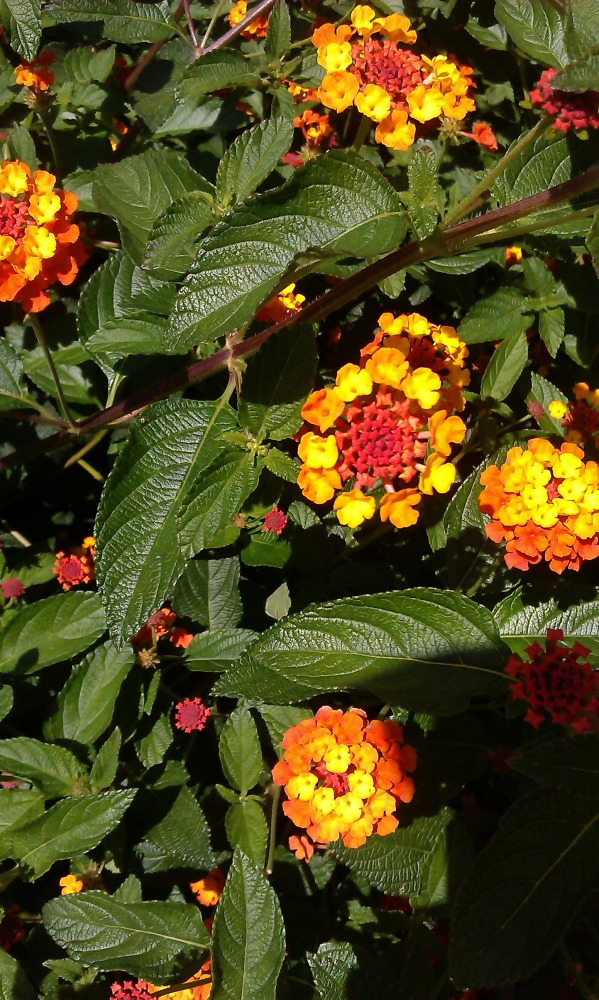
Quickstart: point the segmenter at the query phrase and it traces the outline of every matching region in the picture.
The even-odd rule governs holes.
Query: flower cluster
[[[596,443],[599,438],[599,389],[590,390],[588,383],[581,382],[574,385],[575,400],[566,404],[559,400],[555,400],[550,403],[548,409],[551,416],[562,421],[563,426],[567,428],[566,440],[578,443]]]
[[[55,77],[54,72],[48,68],[55,60],[55,55],[50,49],[40,53],[31,61],[22,61],[14,70],[17,84],[39,91],[45,91],[53,85]]]
[[[184,627],[176,625],[177,614],[168,607],[163,607],[154,613],[143,627],[132,640],[134,647],[139,650],[146,646],[154,646],[159,639],[166,637],[176,648],[187,648],[194,637],[193,633],[188,632]]]
[[[456,468],[449,460],[452,445],[463,441],[467,426],[451,411],[464,409],[463,386],[468,384],[470,374],[464,366],[468,351],[453,327],[434,324],[419,314],[394,316],[387,312],[379,317],[380,328],[372,342],[363,349],[361,365],[347,364],[338,371],[335,386],[311,393],[301,412],[307,423],[318,427],[320,434],[308,429],[299,440],[299,455],[303,462],[298,481],[304,495],[316,504],[326,503],[338,493],[334,506],[340,522],[354,528],[375,515],[378,504],[381,518],[399,528],[415,524],[419,515],[416,509],[422,494],[447,493],[455,480]]]
[[[273,781],[284,786],[288,799],[283,805],[284,814],[297,826],[306,830],[306,835],[291,837],[289,844],[299,857],[310,858],[316,846],[323,846],[340,838],[347,847],[360,847],[373,832],[381,836],[392,833],[398,825],[396,810],[399,802],[410,802],[414,793],[414,781],[407,775],[416,768],[416,752],[412,747],[403,743],[403,728],[392,720],[375,720],[369,723],[364,711],[355,708],[345,713],[323,705],[314,717],[304,720],[286,732],[282,742],[285,757],[273,768]]]
[[[18,904],[12,904],[12,907],[4,909],[2,919],[0,919],[0,949],[8,951],[26,937],[27,933],[27,927],[25,921],[18,915],[19,909]]]
[[[61,551],[57,552],[53,571],[64,590],[68,590],[75,586],[82,584],[87,584],[95,580],[95,568],[96,540],[92,535],[83,539],[82,545],[72,549],[68,553]]]
[[[288,518],[282,510],[276,506],[275,506],[265,514],[263,530],[270,533],[274,533],[281,535],[287,526],[288,522]]]
[[[47,288],[58,280],[64,285],[72,284],[81,265],[88,254],[79,239],[79,228],[71,222],[71,216],[78,206],[77,197],[70,192],[55,188],[56,177],[45,170],[31,171],[27,164],[17,161],[5,161],[0,171],[0,301],[20,301],[28,312],[38,312],[50,304]]]
[[[61,887],[61,895],[72,894],[82,892],[86,887],[85,882],[74,874],[70,873],[59,880],[59,884]]]
[[[577,641],[572,648],[562,643],[564,637],[563,630],[548,628],[545,649],[537,642],[525,649],[530,659],[526,662],[519,655],[513,655],[506,666],[507,673],[514,679],[511,690],[514,698],[525,700],[530,705],[524,720],[538,728],[547,717],[554,723],[560,724],[580,733],[596,727],[599,714],[599,674],[594,671],[588,661],[590,650]]]
[[[279,322],[291,313],[299,311],[305,301],[305,296],[300,293],[295,293],[296,283],[291,283],[280,291],[278,294],[261,307],[256,315],[256,319],[271,324]]]
[[[599,91],[588,91],[584,93],[576,93],[554,88],[553,81],[558,72],[555,68],[548,68],[542,73],[536,88],[530,91],[530,98],[533,105],[541,108],[549,115],[554,118],[553,127],[565,133],[571,129],[579,130],[591,127],[599,129]]]
[[[25,590],[25,587],[21,580],[17,577],[8,577],[0,583],[0,588],[4,597],[8,599],[17,599],[22,596]]]
[[[209,958],[202,966],[186,983],[187,989],[182,989],[178,986],[171,994],[162,992],[170,987],[154,985],[142,979],[113,983],[111,987],[111,1000],[151,1000],[158,993],[162,994],[163,1000],[207,1000],[211,993],[212,981],[206,982],[207,978],[211,977],[211,959]],[[192,985],[199,981],[203,981],[201,985]]]
[[[578,570],[584,560],[590,560],[599,556],[599,463],[592,461],[584,462],[584,452],[576,444],[566,442],[558,449],[543,437],[529,440],[527,448],[515,447],[509,450],[506,461],[500,468],[493,464],[481,474],[481,482],[486,487],[479,497],[480,510],[493,518],[486,526],[487,535],[495,542],[507,541],[505,561],[509,567],[525,570],[545,559],[554,572],[561,573],[566,569]]]
[[[242,30],[241,34],[247,38],[259,38],[266,37],[268,26],[269,15],[265,14],[256,18]],[[233,28],[238,24],[247,16],[248,10],[248,0],[237,0],[228,15],[229,23]]]
[[[210,710],[199,697],[191,699],[186,699],[178,703],[176,707],[175,718],[175,724],[177,728],[183,730],[188,733],[195,731],[202,731],[206,726],[211,713]]]
[[[225,883],[225,876],[220,868],[216,868],[201,879],[190,884],[190,888],[196,897],[199,904],[203,906],[216,906],[222,893]]]
[[[318,98],[328,107],[341,112],[354,103],[360,113],[377,123],[376,140],[392,148],[407,149],[414,141],[417,130],[414,122],[424,124],[442,117],[460,121],[476,107],[469,93],[473,86],[470,67],[460,66],[443,55],[436,55],[431,59],[408,48],[416,41],[416,31],[412,29],[408,18],[400,13],[378,18],[372,6],[359,5],[351,13],[351,24],[342,24],[336,28],[332,23],[326,23],[315,29],[312,40],[318,51],[318,62],[327,71],[318,91]]]

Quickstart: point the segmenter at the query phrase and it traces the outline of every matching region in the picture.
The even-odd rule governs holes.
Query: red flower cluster
[[[94,536],[87,536],[83,541],[81,546],[71,549],[69,553],[60,550],[56,555],[56,559],[53,570],[64,590],[70,590],[74,585],[87,584],[95,580],[95,566],[96,544]]]
[[[188,733],[194,731],[200,731],[204,729],[211,714],[210,710],[199,697],[191,699],[186,699],[179,702],[176,707],[175,720],[176,727],[183,730]]]
[[[542,73],[536,88],[530,91],[530,97],[533,104],[541,108],[555,119],[553,124],[556,129],[566,132],[571,129],[582,130],[590,127],[599,128],[599,91],[588,91],[584,93],[576,93],[562,90],[553,87],[552,82],[557,74],[556,68],[549,68]]]
[[[21,580],[16,577],[11,577],[2,581],[0,585],[3,595],[6,599],[18,598],[22,596],[25,590],[25,588]]]
[[[152,996],[148,989],[149,984],[143,980],[130,980],[120,983],[114,983],[111,987],[111,996],[112,1000],[152,1000]]]
[[[13,904],[11,909],[4,910],[4,917],[0,921],[0,947],[6,951],[10,951],[12,947],[26,937],[27,931],[25,921],[18,914],[19,907],[18,904]]]
[[[524,719],[537,729],[548,717],[553,723],[560,724],[580,733],[596,727],[599,713],[599,674],[594,671],[587,659],[591,651],[577,641],[572,648],[561,643],[564,638],[563,630],[548,628],[545,649],[537,642],[525,649],[530,659],[525,662],[519,655],[513,655],[506,666],[506,671],[514,680],[511,691],[514,697],[528,702],[530,706]]]
[[[169,640],[175,647],[186,648],[195,636],[179,625],[175,627],[177,619],[177,614],[168,607],[164,607],[155,612],[149,619],[147,623],[132,640],[133,644],[136,649],[149,645],[154,645],[158,639],[167,636]]]
[[[275,506],[269,511],[267,513],[264,518],[264,532],[273,532],[280,535],[286,527],[288,523],[288,519],[284,512],[279,508]]]

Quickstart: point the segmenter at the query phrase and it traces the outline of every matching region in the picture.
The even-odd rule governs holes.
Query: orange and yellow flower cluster
[[[486,487],[479,497],[481,511],[491,516],[491,521],[486,526],[487,533],[494,542],[507,542],[505,560],[509,567],[525,570],[545,559],[553,571],[561,574],[566,569],[579,570],[583,561],[599,557],[599,464],[594,461],[584,461],[584,452],[577,444],[566,442],[558,449],[543,437],[529,440],[527,448],[517,447],[509,449],[506,462],[500,467],[492,465],[482,473],[481,482]]]
[[[16,83],[37,91],[45,91],[54,84],[55,77],[54,72],[48,68],[55,60],[55,55],[51,50],[47,50],[39,54],[31,61],[24,61],[14,68]]]
[[[58,280],[64,285],[72,284],[81,265],[88,254],[79,239],[79,227],[71,222],[71,217],[78,205],[76,196],[70,192],[55,188],[56,178],[45,170],[31,171],[28,165],[18,160],[5,162],[0,170],[0,301],[20,301],[28,312],[38,312],[50,303],[47,288]]]
[[[341,112],[354,103],[360,113],[377,123],[376,140],[392,148],[407,149],[416,139],[416,123],[424,124],[442,117],[460,121],[477,106],[469,95],[473,87],[471,67],[460,66],[442,54],[429,58],[410,49],[417,37],[408,18],[401,14],[379,17],[369,5],[358,5],[352,11],[350,24],[342,24],[336,28],[332,23],[326,23],[315,30],[312,40],[318,51],[318,63],[327,71],[318,91],[318,98],[328,107]]]
[[[309,859],[317,846],[323,846],[340,838],[347,847],[359,847],[374,833],[381,835],[392,833],[398,826],[396,811],[399,802],[410,802],[414,794],[414,783],[407,773],[416,770],[416,750],[403,742],[403,728],[391,719],[368,722],[365,711],[354,708],[345,713],[323,705],[314,717],[304,720],[287,731],[283,739],[284,757],[273,769],[273,780],[284,787],[288,798],[283,805],[284,814],[298,827],[306,831],[305,835],[291,837],[289,844],[299,857]]]
[[[586,382],[575,383],[574,390],[575,400],[567,404],[559,400],[555,400],[550,403],[548,409],[551,416],[562,421],[563,426],[567,429],[566,439],[578,444],[591,443],[596,444],[599,439],[599,389],[591,390]]]
[[[347,364],[338,371],[335,386],[311,393],[301,412],[307,423],[316,426],[320,433],[307,429],[299,441],[299,455],[303,463],[297,480],[306,498],[318,504],[327,503],[337,494],[334,504],[339,522],[353,528],[373,517],[379,507],[381,519],[401,528],[415,524],[419,515],[416,509],[422,494],[447,493],[455,480],[456,468],[449,459],[453,445],[464,440],[467,425],[452,411],[464,409],[463,387],[469,383],[469,373],[464,366],[468,351],[453,327],[436,325],[417,313],[395,316],[385,312],[379,319],[380,327],[371,343],[363,349],[361,365]]]
[[[302,307],[306,297],[300,293],[295,292],[296,287],[295,283],[291,283],[280,291],[277,295],[267,302],[258,312],[256,316],[257,320],[273,324],[279,322],[291,313],[299,311]]]
[[[256,18],[243,29],[241,33],[244,37],[251,38],[261,38],[267,35],[269,15],[267,13]],[[248,0],[238,0],[228,14],[229,24],[233,27],[240,23],[248,14]]]

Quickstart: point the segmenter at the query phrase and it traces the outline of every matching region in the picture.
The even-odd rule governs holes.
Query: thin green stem
[[[65,419],[66,419],[70,428],[75,427],[75,421],[69,407],[51,352],[47,343],[43,329],[36,315],[29,313],[28,320],[32,327],[39,345],[45,357],[51,372],[56,387],[57,393]]]
[[[233,26],[221,36],[205,48],[201,47],[196,53],[196,58],[199,58],[209,52],[214,51],[226,45],[240,34],[260,16],[269,12],[274,4],[275,0],[261,0],[240,22]]]
[[[281,795],[281,786],[272,784],[269,834],[269,841],[268,852],[265,869],[265,874],[268,876],[272,874],[274,863],[274,855],[276,847],[276,828],[278,815],[278,811]]]
[[[55,132],[49,115],[47,111],[38,108],[37,112],[42,123],[51,151],[54,169],[58,184],[60,187],[62,176],[62,164],[60,152]]]
[[[491,189],[496,180],[501,176],[516,157],[550,127],[552,120],[548,117],[543,117],[532,130],[526,133],[508,150],[497,164],[482,179],[475,187],[444,219],[440,228],[444,230],[471,212],[481,200]]]
[[[503,550],[496,557],[491,564],[486,566],[472,586],[466,591],[464,596],[471,598],[478,591],[480,587],[485,581],[500,565],[504,557]],[[454,589],[460,593],[460,584]]]
[[[214,26],[220,14],[224,1],[225,0],[218,0],[214,13],[209,23],[199,48],[199,50],[204,50],[206,47]]]
[[[372,125],[371,119],[366,116],[362,115],[351,149],[358,153],[370,132]]]

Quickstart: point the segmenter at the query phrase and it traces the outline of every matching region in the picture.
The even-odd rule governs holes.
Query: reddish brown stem
[[[125,91],[130,92],[132,90],[139,77],[156,56],[162,47],[170,38],[166,38],[154,42],[146,52],[139,62],[131,71],[125,79],[123,84]],[[173,15],[173,21],[179,21],[184,12],[184,5],[182,1]]]
[[[221,36],[209,45],[204,48],[200,48],[197,52],[196,59],[208,53],[216,50],[226,45],[240,34],[259,17],[271,9],[274,5],[275,0],[260,0],[256,7],[251,10],[242,20],[228,30]]]

